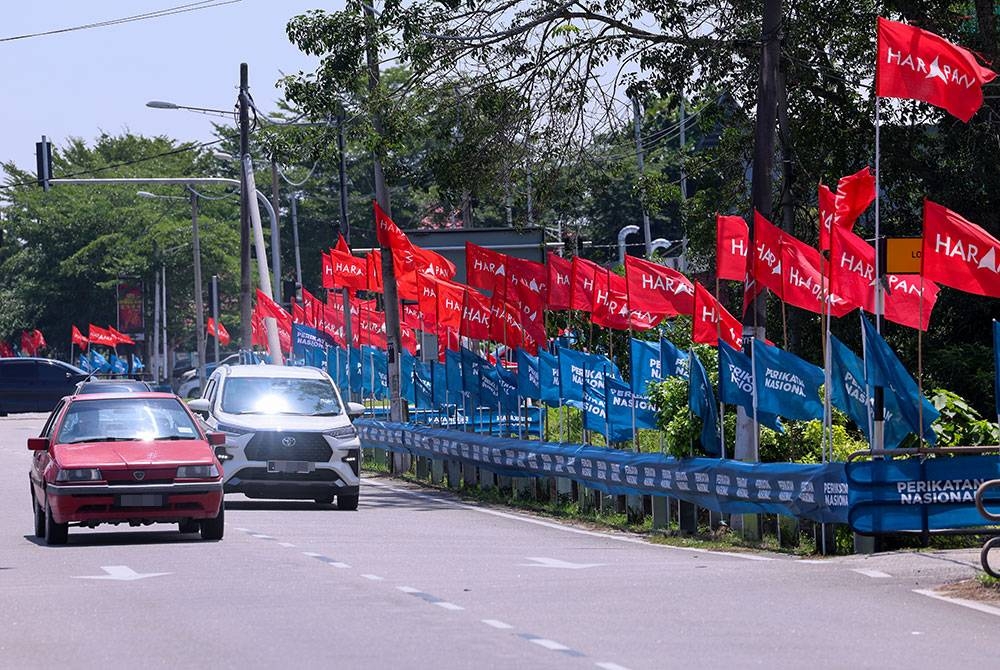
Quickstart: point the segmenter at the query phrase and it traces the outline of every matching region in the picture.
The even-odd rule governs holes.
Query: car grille
[[[234,479],[238,479],[242,481],[276,481],[280,482],[295,481],[313,481],[317,482],[330,481],[337,481],[340,477],[336,471],[325,469],[317,470],[307,473],[275,473],[269,472],[264,468],[244,468],[234,474]]]
[[[252,438],[245,449],[246,460],[256,461],[279,460],[294,460],[312,462],[327,462],[331,459],[333,451],[321,433],[263,432],[258,432]],[[294,440],[294,444],[287,445],[283,442],[290,439]]]

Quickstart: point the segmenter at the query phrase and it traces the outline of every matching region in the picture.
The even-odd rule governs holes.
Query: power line
[[[9,42],[38,37],[96,28],[106,27],[133,22],[163,17],[242,2],[244,0],[201,0],[195,2],[170,8],[124,17],[64,28],[0,38],[0,42]]]

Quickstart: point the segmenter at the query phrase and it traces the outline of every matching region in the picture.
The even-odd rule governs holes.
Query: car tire
[[[45,511],[37,502],[33,493],[32,494],[32,501],[34,521],[34,534],[36,538],[44,538],[46,530],[46,516]]]
[[[68,523],[56,523],[52,516],[51,506],[46,501],[45,512],[45,519],[44,538],[47,545],[63,545],[67,543],[68,539]]]
[[[178,529],[180,533],[185,534],[195,533],[200,531],[201,525],[199,521],[194,519],[187,519],[178,523]]]
[[[337,505],[339,510],[353,511],[357,510],[359,502],[359,494],[347,495],[342,494],[337,496]]]
[[[202,540],[222,540],[224,533],[224,503],[222,503],[217,516],[211,519],[205,519],[200,522],[200,531]]]

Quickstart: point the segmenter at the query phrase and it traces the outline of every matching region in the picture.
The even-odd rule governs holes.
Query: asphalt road
[[[25,438],[37,434],[44,416],[20,415],[0,419],[0,667],[8,668],[513,668],[884,668],[997,667],[1000,609],[983,612],[916,592],[975,575],[976,552],[907,553],[807,561],[774,555],[713,553],[651,545],[631,536],[592,532],[498,509],[477,507],[388,478],[366,478],[357,513],[308,503],[251,500],[228,495],[226,537],[217,543],[177,534],[172,527],[71,529],[67,546],[49,548],[33,537],[27,472],[31,461]]]

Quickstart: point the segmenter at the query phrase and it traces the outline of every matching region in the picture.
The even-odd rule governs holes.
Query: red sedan
[[[165,393],[117,393],[70,396],[60,401],[48,419],[39,437],[28,439],[28,448],[35,453],[30,475],[35,534],[50,544],[66,544],[69,525],[92,527],[102,524],[145,525],[155,523],[177,523],[182,533],[200,532],[202,539],[220,540],[224,531],[222,468],[213,447],[225,442],[224,433],[204,433],[196,419],[176,395]]]

